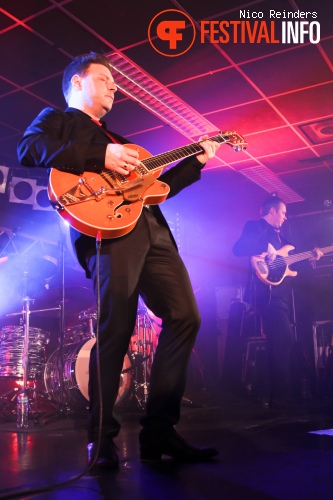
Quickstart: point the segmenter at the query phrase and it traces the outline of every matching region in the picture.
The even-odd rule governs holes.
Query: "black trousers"
[[[281,403],[290,400],[292,397],[291,372],[291,359],[294,340],[294,333],[290,316],[290,308],[288,299],[277,297],[272,297],[270,304],[262,315],[263,323],[263,329],[267,339],[268,357],[268,366],[270,389],[270,398],[271,402]]]
[[[147,306],[154,314],[162,319],[162,326],[150,376],[150,384],[145,416],[140,421],[146,432],[151,432],[168,429],[177,423],[180,417],[180,406],[185,387],[187,368],[191,353],[200,324],[200,317],[188,274],[166,228],[160,225],[155,217],[145,208],[134,229],[128,234],[122,237],[103,241],[100,254],[99,278],[100,282],[100,314],[98,338],[102,401],[102,433],[113,437],[118,434],[120,426],[113,411],[119,388],[120,377],[123,363],[135,325],[139,294],[143,297]],[[89,390],[90,406],[89,439],[94,439],[98,428],[100,411],[98,392],[96,344],[91,352],[89,372]],[[95,294],[97,294],[97,279],[96,254],[87,257],[87,264],[93,278]]]

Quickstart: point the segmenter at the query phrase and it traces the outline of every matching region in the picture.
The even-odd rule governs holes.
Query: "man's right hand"
[[[267,252],[266,260],[270,263],[274,261],[276,257],[276,251],[272,244],[268,243]]]
[[[140,165],[139,157],[139,153],[135,149],[129,148],[124,145],[120,144],[114,144],[112,143],[107,145],[106,149],[105,160],[105,168],[116,172],[123,175],[128,175],[136,167]]]

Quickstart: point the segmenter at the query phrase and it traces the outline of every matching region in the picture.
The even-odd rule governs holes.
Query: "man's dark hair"
[[[111,72],[112,66],[108,58],[101,54],[94,52],[90,52],[90,53],[77,56],[71,62],[65,69],[63,74],[62,85],[62,89],[66,102],[68,102],[68,99],[71,88],[71,81],[72,77],[76,74],[83,76],[87,71],[91,64],[100,64],[106,66]]]
[[[284,200],[277,196],[271,196],[265,200],[262,204],[260,212],[260,216],[264,216],[268,214],[270,209],[273,207],[277,210],[279,209],[281,203],[285,204]]]

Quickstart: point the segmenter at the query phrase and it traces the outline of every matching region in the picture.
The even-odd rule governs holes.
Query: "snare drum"
[[[64,361],[63,368],[63,398],[65,403],[72,409],[84,409],[88,404],[89,398],[88,393],[89,371],[89,362],[91,350],[97,339],[93,338],[86,341],[82,341],[76,344],[71,344],[63,346],[63,357]],[[59,368],[60,364],[59,347],[50,356],[45,366],[44,379],[45,389],[55,401],[60,401],[60,373]],[[121,375],[119,389],[116,404],[121,403],[125,398],[130,388],[132,375],[130,370],[131,366],[131,359],[127,354],[124,359],[123,367],[123,371]]]
[[[6,377],[23,378],[23,358],[24,336],[24,326],[8,326],[1,329],[0,334],[0,377]],[[45,347],[48,343],[50,339],[49,332],[36,328],[29,328],[28,357],[28,371],[27,375],[28,379],[42,378],[46,360],[45,357]]]

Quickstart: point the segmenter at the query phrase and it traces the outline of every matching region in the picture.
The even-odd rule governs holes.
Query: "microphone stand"
[[[61,232],[60,246],[61,252],[61,288],[60,319],[60,333],[59,356],[59,368],[60,372],[59,383],[60,396],[59,403],[59,412],[64,414],[64,410],[68,411],[64,404],[63,391],[63,375],[64,369],[63,346],[64,342],[65,322],[65,274],[64,255],[65,249],[63,239],[63,235]]]

